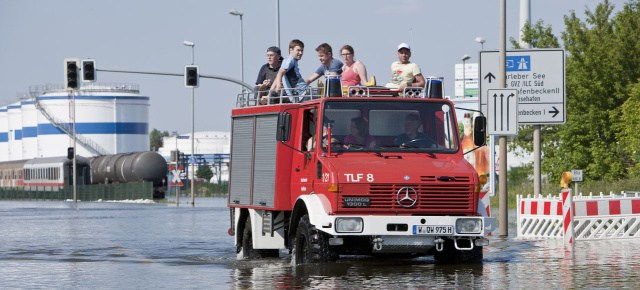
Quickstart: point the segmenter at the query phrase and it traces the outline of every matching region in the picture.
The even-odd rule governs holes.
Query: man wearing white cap
[[[425,80],[418,65],[414,63],[410,63],[409,60],[411,56],[410,46],[406,43],[401,43],[398,47],[398,51],[397,53],[399,61],[393,62],[391,66],[392,76],[390,82],[385,87],[402,91],[406,86],[419,87],[425,87]]]

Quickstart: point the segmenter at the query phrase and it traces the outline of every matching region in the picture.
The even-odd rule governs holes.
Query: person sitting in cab
[[[352,119],[351,118],[350,131],[351,134],[344,138],[344,143],[346,148],[372,148],[376,146],[376,142],[374,137],[369,134],[368,122],[365,118],[361,117],[357,117]]]
[[[405,133],[401,134],[395,139],[394,144],[395,145],[401,148],[435,148],[435,141],[427,134],[419,131],[421,124],[421,120],[418,114],[410,113],[405,117],[404,126]]]
[[[324,149],[328,148],[327,147],[328,127],[330,123],[333,125],[334,121],[325,117],[322,129],[322,148]],[[312,133],[312,136],[307,140],[306,147],[308,151],[312,151],[315,149],[316,145],[316,135]],[[332,137],[331,141],[332,145],[333,146],[334,146],[340,142],[337,139]]]

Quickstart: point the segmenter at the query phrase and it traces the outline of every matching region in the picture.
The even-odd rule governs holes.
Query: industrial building
[[[196,171],[199,166],[210,166],[214,174],[211,182],[219,183],[228,181],[228,169],[230,150],[230,132],[212,131],[206,131],[202,132],[195,132],[194,147],[194,156],[196,159]],[[163,137],[163,146],[157,151],[169,162],[171,162],[171,152],[177,149],[184,155],[184,164],[187,165],[187,161],[192,154],[191,138],[191,134],[179,134],[175,131],[173,136]],[[191,173],[187,173],[190,167],[185,169],[186,174],[183,177],[187,179],[191,177]]]
[[[77,145],[77,154],[87,157],[110,154],[148,151],[149,145],[148,129],[149,117],[149,97],[140,95],[138,84],[93,84],[84,85],[72,94],[61,85],[30,86],[30,93],[14,103],[0,107],[0,161],[6,161],[61,156],[66,155],[67,148],[72,146],[73,122],[73,100],[75,96],[75,110]]]

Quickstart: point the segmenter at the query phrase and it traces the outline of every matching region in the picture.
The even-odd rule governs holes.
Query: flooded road
[[[194,209],[184,203],[178,208],[173,204],[137,204],[80,202],[75,210],[71,202],[0,201],[0,288],[95,289],[206,288],[215,289],[254,288],[258,289],[301,288],[342,289],[360,287],[376,287],[390,289],[465,288],[514,289],[551,288],[637,288],[640,280],[640,240],[584,242],[577,244],[573,250],[565,248],[561,240],[522,240],[515,238],[515,216],[513,216],[509,239],[490,238],[490,246],[484,248],[484,263],[476,265],[436,265],[431,257],[403,260],[389,260],[360,256],[347,256],[334,263],[299,266],[292,266],[288,255],[281,252],[281,257],[255,261],[236,261],[232,236],[228,236],[229,214],[224,198],[199,198]]]

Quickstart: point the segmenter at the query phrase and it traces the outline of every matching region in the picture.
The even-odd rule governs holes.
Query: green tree
[[[628,2],[621,11],[612,17],[614,6],[605,0],[592,11],[586,10],[584,20],[577,17],[575,11],[564,17],[566,29],[562,34],[566,55],[566,99],[567,121],[565,125],[551,126],[542,126],[542,170],[550,175],[551,180],[558,180],[563,171],[577,168],[584,169],[585,180],[615,180],[626,177],[630,173],[640,176],[640,139],[636,136],[640,130],[640,118],[637,113],[640,108],[640,42],[640,2],[636,0]],[[524,39],[538,48],[557,47],[558,42],[553,35],[550,27],[545,27],[541,21],[532,27],[527,26],[523,29]],[[517,138],[511,142],[525,151],[532,151],[532,127],[521,127]],[[518,44],[511,38],[514,48],[519,48]]]
[[[213,177],[213,173],[210,167],[208,166],[200,166],[196,171],[196,177],[198,178],[202,178],[208,181]]]
[[[157,151],[158,149],[159,148],[163,146],[162,141],[162,137],[164,137],[169,136],[169,135],[168,131],[166,131],[162,132],[154,128],[150,133],[149,135],[150,141],[150,150],[153,151]]]
[[[552,157],[546,161],[546,166],[557,178],[563,170],[574,168],[582,168],[586,179],[596,179],[615,180],[625,177],[630,166],[629,152],[618,139],[624,135],[621,123],[623,119],[623,105],[629,98],[632,86],[640,75],[640,43],[639,8],[638,1],[632,1],[626,4],[621,12],[611,18],[614,6],[605,0],[592,11],[585,11],[585,21],[580,20],[573,11],[565,19],[566,30],[562,36],[568,56],[566,62],[567,122],[558,133],[557,148]]]
[[[522,40],[527,43],[531,44],[531,47],[536,48],[556,48],[560,47],[557,37],[553,34],[552,29],[550,25],[545,26],[543,20],[539,20],[533,27],[530,22],[526,22],[522,30],[523,34],[521,41]],[[522,49],[518,42],[511,36],[510,41],[514,49]]]

